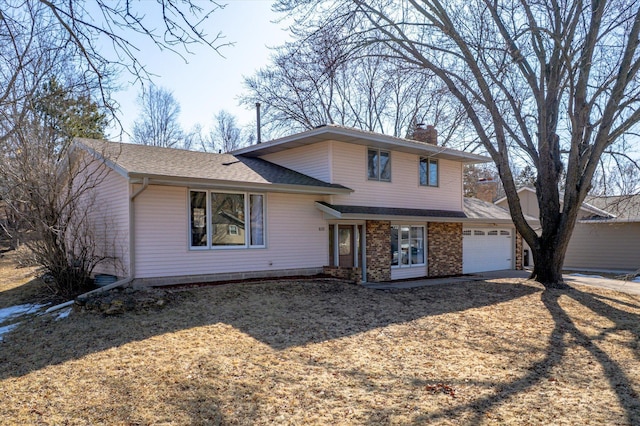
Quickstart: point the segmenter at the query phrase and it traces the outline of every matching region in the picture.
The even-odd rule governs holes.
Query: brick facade
[[[388,221],[366,221],[365,231],[366,239],[366,260],[367,264],[366,273],[368,282],[382,282],[391,280],[391,256],[390,252],[391,240],[390,233],[392,224]]]
[[[515,231],[515,269],[518,270],[523,270],[523,241],[522,236],[518,233],[520,232]]]
[[[462,230],[463,226],[462,223],[442,223],[430,222],[427,227],[428,243],[428,273],[429,277],[456,275],[462,274],[463,237]]]
[[[323,266],[323,273],[331,277],[340,279],[352,282],[359,285],[362,281],[362,269],[359,267],[351,267],[329,266]]]

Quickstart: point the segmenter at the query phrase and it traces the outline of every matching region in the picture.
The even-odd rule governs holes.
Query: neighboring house
[[[640,269],[640,196],[622,197],[600,197],[588,196],[581,206],[577,222],[570,240],[565,259],[564,268],[568,270],[628,272]],[[527,215],[534,217],[539,217],[539,209],[535,189],[528,187],[519,188],[518,193],[523,211]],[[533,261],[530,250],[524,241],[524,266],[533,266]],[[496,205],[508,209],[506,197],[496,201]],[[539,224],[529,221],[535,229],[539,229]]]
[[[492,205],[463,199],[463,165],[489,161],[487,157],[437,146],[435,128],[424,129],[428,143],[397,138],[339,126],[329,125],[242,149],[229,154],[215,154],[84,139],[77,139],[74,148],[97,159],[95,168],[109,171],[95,191],[97,209],[109,214],[109,223],[96,233],[112,238],[103,244],[118,261],[97,271],[132,278],[141,283],[163,284],[324,273],[353,280],[375,282],[416,277],[454,275],[491,269],[509,269],[521,266],[514,255],[517,244],[513,224],[504,211]]]

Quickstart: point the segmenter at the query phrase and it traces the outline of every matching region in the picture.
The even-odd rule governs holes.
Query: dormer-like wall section
[[[265,155],[261,157],[266,160],[326,182],[331,183],[331,158],[330,153],[331,145],[331,141],[323,141],[312,144],[293,148]]]

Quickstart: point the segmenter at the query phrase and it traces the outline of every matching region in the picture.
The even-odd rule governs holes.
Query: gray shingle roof
[[[492,203],[486,202],[477,198],[465,197],[464,200],[464,211],[468,218],[472,219],[492,221],[492,220],[507,221],[512,221],[509,211],[506,210]],[[525,216],[528,222],[536,222],[539,220],[531,216]]]
[[[598,208],[615,215],[618,221],[622,221],[627,220],[636,221],[640,220],[640,195],[631,195],[627,196],[588,196],[584,201]]]
[[[435,217],[446,218],[466,218],[465,213],[458,211],[422,209],[402,208],[396,208],[369,206],[334,205],[325,202],[316,202],[342,214],[363,215],[390,216],[405,216],[426,217],[431,218]]]
[[[342,185],[331,184],[261,159],[225,154],[209,153],[141,145],[111,142],[91,139],[76,139],[76,143],[83,145],[91,150],[98,156],[112,162],[129,177],[157,177],[232,182],[240,184],[277,185],[322,188],[329,190],[350,191]]]

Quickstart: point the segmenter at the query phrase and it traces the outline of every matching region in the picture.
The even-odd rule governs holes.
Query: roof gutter
[[[131,183],[144,183],[144,179],[147,179],[148,184],[208,189],[219,188],[247,191],[273,192],[299,194],[308,194],[325,195],[350,194],[355,190],[345,187],[333,187],[311,186],[287,184],[267,184],[248,182],[237,182],[222,180],[216,180],[192,178],[185,178],[155,175],[148,175],[140,176],[134,173],[130,173],[128,177]]]

